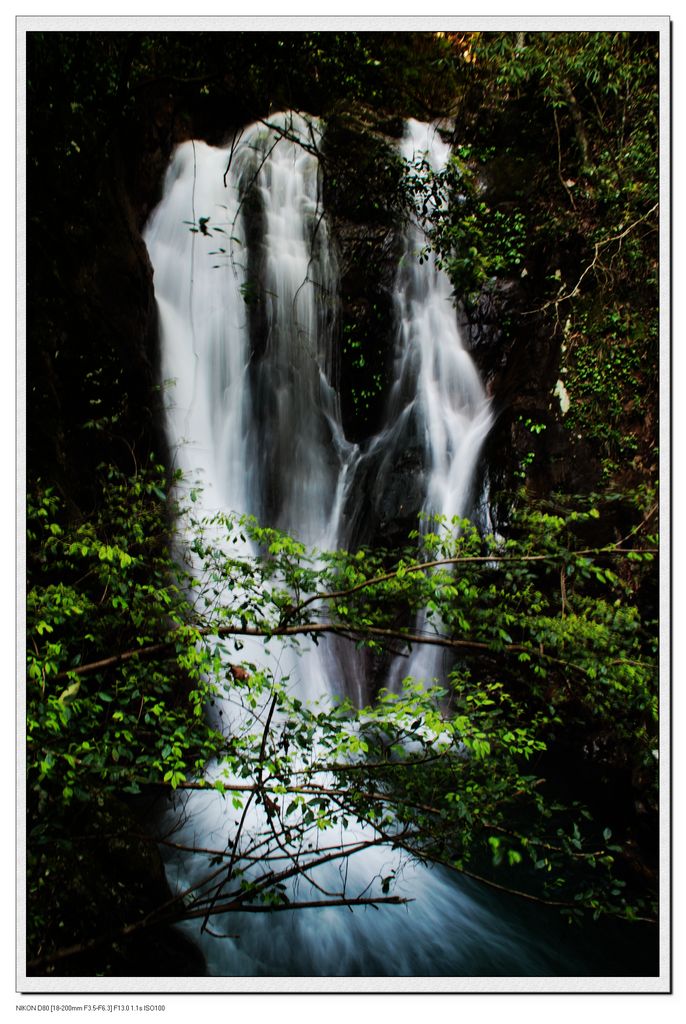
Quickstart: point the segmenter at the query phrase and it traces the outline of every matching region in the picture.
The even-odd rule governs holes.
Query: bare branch
[[[557,140],[558,164],[558,174],[560,181],[564,188],[569,198],[572,208],[576,210],[576,205],[572,194],[564,178],[562,171],[562,166],[561,143],[559,126],[556,107],[553,107],[553,115],[555,124]]]
[[[550,300],[541,306],[533,310],[526,311],[523,315],[530,315],[544,311],[552,306],[558,307],[561,303],[577,296],[581,285],[586,276],[599,264],[601,252],[609,245],[614,242],[620,242],[641,223],[648,219],[658,208],[660,204],[656,202],[648,211],[619,233],[594,243],[594,256],[590,263],[585,267],[575,285],[570,291],[563,295],[559,295],[554,299]]]
[[[221,895],[224,887],[231,880],[238,850],[239,841],[254,794],[263,790],[262,778],[264,757],[267,737],[278,696],[274,693],[263,732],[258,761],[258,770],[257,781],[244,807],[238,829],[233,840],[231,856],[224,881],[217,887],[215,895],[208,909],[201,928],[201,932],[205,930],[212,908]]]

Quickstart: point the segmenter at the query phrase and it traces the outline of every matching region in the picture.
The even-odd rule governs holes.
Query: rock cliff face
[[[163,444],[157,397],[157,321],[152,284],[152,270],[139,228],[140,206],[126,185],[127,168],[119,149],[112,145],[109,160],[92,166],[77,195],[58,193],[46,216],[32,216],[32,210],[46,206],[37,201],[37,191],[43,187],[29,174],[27,317],[27,441],[29,473],[55,481],[71,504],[88,508],[93,474],[98,464],[109,460],[131,473],[153,448],[161,457]]]
[[[351,440],[358,442],[379,429],[393,352],[393,283],[400,249],[403,212],[401,197],[402,165],[397,153],[397,141],[403,130],[402,119],[381,118],[371,111],[359,109],[354,111],[342,111],[327,120],[323,144],[324,202],[337,248],[341,281],[338,367],[344,429]]]
[[[496,523],[506,512],[500,505],[500,496],[509,493],[517,482],[526,482],[531,494],[541,496],[557,489],[573,494],[590,491],[598,481],[601,468],[593,449],[582,436],[573,435],[564,425],[564,410],[556,387],[560,374],[562,334],[547,316],[532,311],[536,302],[535,295],[522,278],[500,278],[488,284],[469,309],[459,305],[459,321],[470,350],[493,401],[496,419],[484,449],[484,469],[490,481],[492,518]]]

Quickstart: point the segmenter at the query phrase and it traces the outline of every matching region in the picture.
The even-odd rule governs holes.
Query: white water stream
[[[189,482],[201,480],[203,509],[248,512],[324,551],[346,546],[347,524],[343,509],[366,497],[355,493],[355,471],[361,459],[375,459],[378,487],[385,486],[393,464],[411,434],[423,452],[425,510],[450,516],[468,513],[479,452],[490,425],[490,409],[475,368],[459,337],[448,280],[431,259],[421,265],[415,255],[423,240],[416,225],[408,227],[396,288],[397,339],[393,380],[384,429],[361,448],[345,439],[332,369],[332,333],[336,315],[337,268],[321,203],[318,126],[298,115],[280,115],[246,130],[232,148],[218,149],[193,141],[179,146],[167,175],[163,197],[146,230],[161,321],[162,375],[167,384],[169,444]],[[204,950],[210,975],[325,976],[382,975],[531,975],[556,973],[556,963],[545,943],[534,940],[516,920],[505,921],[497,904],[477,886],[439,871],[407,863],[401,871],[398,854],[385,847],[374,847],[345,861],[345,892],[379,896],[381,878],[397,871],[396,893],[413,899],[407,906],[229,915],[212,923],[212,929],[231,937],[217,938],[190,924],[185,926]],[[296,655],[285,650],[272,658],[271,670],[287,674],[303,701],[348,689],[355,698],[365,690],[331,676],[340,662],[326,653],[326,645]],[[219,794],[197,794],[185,806],[186,821],[176,840],[190,847],[226,849],[238,815]],[[423,150],[436,168],[447,159],[448,149],[435,130],[411,121],[401,148],[406,159]],[[183,852],[168,861],[170,885],[182,891],[208,874],[208,857]],[[316,868],[311,882],[299,881],[299,900],[342,889],[343,868],[336,864]],[[441,672],[437,657],[419,652],[401,671],[430,679]],[[363,828],[335,837],[350,842],[367,837]],[[264,825],[257,807],[245,828]],[[266,656],[256,645],[249,653],[253,661]]]

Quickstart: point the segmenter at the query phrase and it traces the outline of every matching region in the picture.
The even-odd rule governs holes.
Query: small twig
[[[542,312],[553,306],[558,307],[560,303],[576,297],[583,281],[586,277],[598,264],[601,252],[605,247],[613,242],[621,242],[631,231],[655,212],[660,204],[656,202],[648,211],[619,233],[594,243],[594,255],[592,260],[583,270],[575,286],[567,293],[550,300],[534,310],[525,311],[522,315],[531,315]]]
[[[225,187],[227,187],[227,183],[226,179],[230,169],[235,151],[243,135],[244,130],[242,127],[238,132],[234,132],[232,139],[227,165],[223,177],[223,183]]]
[[[209,917],[217,901],[221,896],[224,886],[230,882],[235,864],[240,838],[245,822],[248,811],[255,793],[263,793],[263,785],[262,781],[263,765],[267,737],[273,714],[277,701],[277,694],[273,695],[263,733],[259,755],[257,783],[251,792],[244,807],[238,828],[233,840],[231,856],[225,878],[217,888],[203,921],[201,932],[205,931]]]
[[[563,176],[562,169],[561,143],[559,126],[556,107],[553,107],[553,115],[555,124],[557,139],[558,163],[558,175],[563,186],[570,200],[572,208],[576,210],[576,205],[572,194]]]

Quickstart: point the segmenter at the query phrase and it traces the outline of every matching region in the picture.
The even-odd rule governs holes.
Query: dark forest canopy
[[[577,919],[614,918],[630,922],[650,964],[657,904],[658,552],[658,106],[659,36],[632,32],[29,32],[27,42],[27,767],[28,973],[122,974],[166,972],[145,947],[152,930],[171,974],[203,970],[168,926],[186,916],[207,920],[226,899],[171,901],[146,816],[154,800],[202,786],[206,763],[219,754],[243,780],[233,788],[216,786],[235,810],[255,800],[273,825],[275,794],[294,797],[277,826],[307,835],[349,818],[377,822],[378,835],[422,860],[442,864]],[[344,260],[351,239],[380,237],[419,203],[427,240],[451,278],[460,322],[498,411],[484,455],[495,534],[466,523],[438,523],[421,535],[397,522],[391,547],[314,555],[264,524],[222,516],[210,528],[176,505],[161,419],[158,340],[151,267],[140,232],[161,194],[163,174],[175,145],[192,137],[223,145],[242,127],[284,109],[304,110],[323,119],[323,190]],[[302,707],[258,665],[241,666],[241,637],[337,635],[377,655],[420,641],[401,624],[422,607],[433,611],[456,662],[440,693],[409,686],[400,698],[374,693],[368,707]],[[365,434],[390,384],[382,255],[370,244],[365,272],[343,276],[340,321],[340,383],[347,428]],[[400,167],[386,155],[407,117],[444,120],[454,156],[443,173]],[[229,687],[254,715],[255,734],[230,737],[208,722],[203,710]],[[280,877],[258,886],[235,884],[230,909],[279,909]],[[219,528],[229,537],[246,530],[267,557],[227,562],[208,538]],[[198,602],[188,602],[189,574],[175,553],[176,522],[187,525],[201,563]],[[295,774],[294,758],[315,745],[334,782],[316,787]],[[216,578],[229,590],[252,580],[253,604],[215,615]],[[289,724],[292,750],[268,748],[273,713]],[[402,753],[410,735],[418,745],[412,757]]]

